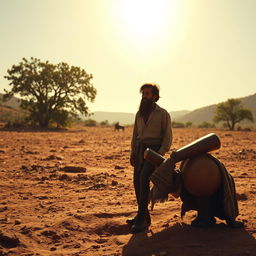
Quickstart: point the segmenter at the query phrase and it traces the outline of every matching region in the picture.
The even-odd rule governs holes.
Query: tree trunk
[[[233,131],[236,123],[234,122],[232,122],[231,130]]]

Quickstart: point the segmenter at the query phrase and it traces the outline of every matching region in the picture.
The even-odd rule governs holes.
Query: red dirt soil
[[[126,255],[136,256],[171,255],[180,256],[186,255],[219,256],[223,255],[228,256],[256,255],[256,172],[256,132],[232,131],[205,129],[173,129],[174,140],[171,150],[179,148],[208,133],[214,132],[220,137],[222,148],[212,153],[215,157],[222,161],[235,180],[240,214],[237,219],[245,222],[245,227],[240,229],[228,228],[223,221],[217,219],[217,225],[206,229],[194,228],[189,225],[197,212],[190,211],[182,221],[180,217],[181,201],[170,196],[168,202],[156,204],[152,215],[152,223],[149,230],[135,235],[130,234],[130,229],[125,223],[126,219],[136,214],[136,204],[132,181],[133,169],[129,164],[130,144],[132,128],[127,128],[123,131],[116,131],[112,128],[92,128],[60,132],[16,132],[0,131],[0,255],[44,255],[70,255],[74,256],[87,255],[103,256]]]

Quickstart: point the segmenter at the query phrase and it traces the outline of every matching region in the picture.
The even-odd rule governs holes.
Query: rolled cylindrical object
[[[177,150],[172,152],[171,158],[174,157],[174,161],[175,163],[186,159],[194,157],[194,156],[209,152],[220,148],[221,144],[219,139],[216,134],[212,133],[202,137],[183,147]],[[144,159],[148,160],[151,163],[156,166],[159,166],[165,159],[165,158],[153,150],[148,148],[144,151]]]
[[[156,166],[159,166],[165,159],[165,158],[155,151],[149,148],[147,148],[144,152],[144,159],[145,159],[151,163],[152,164]]]
[[[187,190],[187,191],[196,196],[203,197],[209,196],[216,192],[220,185],[221,181],[221,174],[218,166],[216,162],[205,153],[220,148],[221,144],[219,139],[213,132],[181,148],[176,151],[172,152],[171,158],[173,163],[176,163],[180,161],[184,160],[181,165],[181,174],[184,186]],[[144,158],[154,165],[158,166],[166,159],[153,150],[148,148],[144,151]]]
[[[220,148],[221,144],[219,139],[217,135],[213,133],[211,133],[209,134],[204,136],[181,148],[176,151],[175,152],[175,162],[178,162],[184,160],[188,158],[191,158],[197,155],[215,150]]]

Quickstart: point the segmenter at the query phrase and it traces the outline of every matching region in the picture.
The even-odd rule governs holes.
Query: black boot
[[[203,227],[201,228],[212,226],[216,224],[216,220],[215,220],[212,208],[213,208],[212,203],[210,199],[210,197],[198,197],[196,198],[197,202],[197,204],[198,210],[197,208],[198,213],[196,218],[191,222],[191,226],[196,227]]]
[[[240,228],[244,227],[244,223],[240,221],[230,220],[232,219],[227,218],[226,221],[227,225],[232,228]]]
[[[137,215],[133,218],[128,218],[126,221],[127,224],[131,226],[134,225]]]
[[[212,226],[216,224],[216,221],[214,217],[213,216],[208,218],[203,218],[198,216],[198,217],[191,222],[191,226],[195,227],[199,227],[204,228]]]
[[[138,214],[135,219],[135,221],[131,228],[131,233],[135,234],[136,233],[142,232],[142,231],[146,230],[151,223],[151,221],[149,213],[142,213],[144,214],[139,213]]]
[[[126,223],[131,226],[135,224],[136,219],[138,215],[138,213],[134,218],[130,218],[126,220]],[[147,212],[146,215],[146,221],[148,225],[151,225],[151,218],[149,212]]]

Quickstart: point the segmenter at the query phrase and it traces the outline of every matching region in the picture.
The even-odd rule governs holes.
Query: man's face
[[[145,99],[155,101],[156,97],[157,96],[153,95],[152,90],[151,88],[144,88],[142,91],[142,98]]]
[[[155,102],[156,97],[157,96],[153,95],[151,88],[144,88],[142,91],[142,98],[140,104],[139,111],[141,115],[142,116],[144,117],[148,115],[152,110],[152,108]]]

